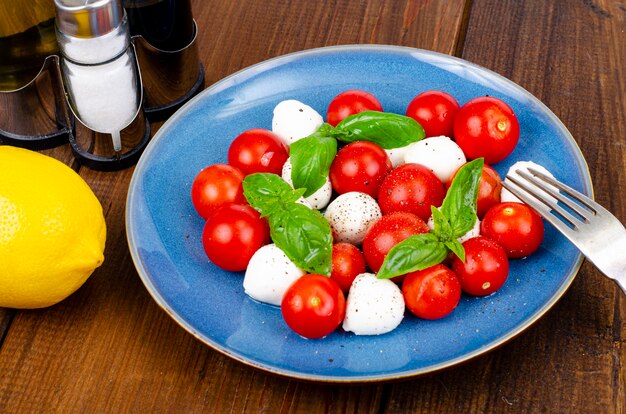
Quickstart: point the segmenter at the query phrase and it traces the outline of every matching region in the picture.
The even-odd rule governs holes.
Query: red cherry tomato
[[[217,266],[227,271],[240,271],[245,270],[253,254],[261,247],[269,242],[269,227],[266,219],[262,219],[257,211],[248,205],[228,204],[215,211],[207,220],[204,227],[202,237],[203,247],[208,258]]]
[[[230,145],[228,152],[228,163],[238,168],[246,175],[262,172],[268,173],[281,174],[282,168],[289,155],[288,148],[278,136],[270,131],[259,128],[255,128],[244,132],[237,136]]]
[[[334,98],[329,105],[327,112],[326,121],[330,124],[334,126],[349,116],[366,111],[382,111],[383,109],[381,104],[375,96],[368,92],[360,90],[348,90],[341,93]]]
[[[343,321],[346,309],[345,298],[338,284],[331,278],[315,274],[307,274],[297,280],[288,288],[283,297],[281,305],[281,309],[284,320],[290,328],[301,336],[312,339],[324,337],[334,331]]]
[[[492,97],[480,97],[471,100],[462,106],[457,113],[454,123],[454,139],[462,149],[468,159],[484,158],[485,163],[494,164],[503,160],[513,151],[519,139],[520,131],[519,123],[512,109],[502,100]]]
[[[380,218],[369,227],[363,241],[363,250],[366,262],[370,269],[376,272],[380,269],[385,257],[391,248],[402,241],[413,235],[425,233],[431,231],[424,221],[414,214],[406,212],[394,212]]]
[[[487,164],[484,164],[479,185],[477,204],[477,217],[482,220],[487,211],[493,206],[501,202],[502,181],[497,171]],[[456,175],[456,171],[446,186],[448,188]]]
[[[445,194],[444,185],[431,170],[420,164],[409,163],[397,167],[386,176],[380,188],[378,200],[381,210],[385,215],[395,211],[403,211],[413,213],[426,222],[431,215],[431,204],[437,207],[442,204]]]
[[[365,273],[366,269],[364,256],[358,248],[351,244],[342,242],[334,244],[332,248],[332,264],[331,277],[339,286],[344,293],[348,292],[352,283],[358,274]]]
[[[207,219],[215,210],[224,205],[230,203],[234,203],[243,204],[247,203],[243,193],[242,182],[244,178],[244,174],[238,168],[224,164],[214,164],[204,169],[197,175],[192,184],[191,193],[191,198],[195,209],[202,218]]]
[[[493,240],[502,246],[506,252],[509,258],[518,258],[525,257],[535,252],[539,247],[543,240],[544,232],[544,225],[540,216],[528,206],[524,204],[513,202],[507,202],[495,205],[488,211],[481,223],[481,235]]]
[[[459,303],[461,295],[461,286],[457,277],[450,269],[443,265],[439,264],[429,268],[407,274],[402,284],[402,291],[407,308],[415,315],[421,318],[426,319],[433,320],[442,318],[452,312]]]
[[[444,92],[434,90],[421,93],[414,98],[409,104],[406,111],[406,115],[416,120],[424,129],[426,137],[442,136],[453,137],[453,125],[456,114],[459,109],[459,105],[455,98]]]
[[[365,141],[358,141],[349,144],[339,150],[331,165],[329,175],[332,186],[337,193],[342,194],[353,191],[362,192],[376,198],[382,181],[392,168],[391,162],[385,151],[379,146],[373,143]]]
[[[486,296],[498,290],[505,282],[507,278],[509,266],[507,257],[503,248],[495,242],[482,236],[469,239],[462,244],[465,250],[466,259],[464,263],[456,255],[452,262],[452,268],[458,277],[463,291],[469,294],[477,296]]]

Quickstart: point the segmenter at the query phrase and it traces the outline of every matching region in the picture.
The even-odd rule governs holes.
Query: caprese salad
[[[200,171],[192,183],[191,200],[198,214],[206,221],[202,234],[203,247],[209,260],[224,270],[244,273],[243,286],[246,294],[260,302],[279,306],[287,326],[305,338],[322,338],[339,328],[357,335],[378,335],[392,331],[402,322],[406,309],[421,319],[440,319],[454,310],[463,294],[482,296],[492,294],[506,282],[510,260],[527,256],[539,249],[545,231],[540,216],[503,188],[501,178],[491,166],[511,155],[521,135],[518,121],[511,107],[497,97],[477,97],[460,106],[454,97],[442,91],[426,91],[416,96],[407,106],[406,115],[385,112],[377,97],[365,91],[351,90],[339,94],[329,103],[325,119],[313,108],[297,100],[286,100],[275,105],[271,130],[259,128],[244,131],[233,140],[227,153],[228,164],[213,164]],[[533,167],[549,171],[529,161],[517,162],[511,169]]]

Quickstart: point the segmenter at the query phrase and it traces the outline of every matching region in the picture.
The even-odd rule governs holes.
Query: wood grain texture
[[[626,145],[624,85],[626,60],[625,9],[621,2],[581,1],[576,2],[510,1],[495,2],[476,0],[472,4],[461,57],[491,69],[520,84],[540,99],[563,121],[579,144],[589,164],[597,200],[613,211],[622,221],[626,223],[626,197],[623,190],[626,178]],[[427,411],[432,408],[436,412],[624,412],[626,405],[624,385],[626,375],[625,358],[625,298],[614,285],[586,262],[571,288],[557,306],[535,326],[501,349],[463,367],[393,387],[389,411]]]
[[[270,413],[327,412],[353,413],[450,412],[625,412],[626,368],[626,299],[587,262],[564,298],[532,328],[499,349],[456,368],[403,382],[346,386],[304,383],[268,374],[229,359],[196,341],[154,303],[139,279],[129,255],[124,226],[125,200],[132,169],[113,174],[79,169],[102,203],[108,227],[107,260],[78,292],[55,307],[33,311],[0,310],[0,413],[48,412],[266,412]],[[206,70],[206,86],[231,73],[255,63],[285,53],[327,45],[359,43],[399,44],[454,54],[494,70],[523,86],[545,103],[569,128],[589,162],[597,198],[626,223],[626,193],[613,190],[626,185],[625,35],[626,9],[624,2],[604,0],[555,1],[477,0],[467,2],[436,0],[378,0],[311,2],[300,0],[254,0],[231,2],[194,0],[194,13],[200,28],[200,55]],[[75,167],[69,149],[65,146],[46,152]]]
[[[0,350],[5,337],[5,336],[8,331],[16,311],[12,309],[0,308]]]
[[[384,397],[384,385],[342,386],[303,383],[264,373],[231,360],[199,343],[172,321],[152,300],[138,278],[128,253],[124,224],[125,198],[133,169],[117,173],[99,173],[82,168],[80,172],[99,198],[104,208],[108,231],[105,262],[76,294],[57,306],[44,310],[17,313],[5,338],[0,356],[0,412],[274,412],[378,412]],[[334,44],[367,43],[392,43],[432,49],[448,53],[455,49],[465,2],[427,1],[381,1],[337,2],[328,5],[318,2],[279,1],[248,1],[244,7],[235,2],[194,3],[196,19],[200,27],[200,55],[206,69],[207,85],[239,69],[269,58],[293,51]],[[423,29],[433,21],[441,22],[434,29]],[[57,154],[68,162],[64,154]]]
[[[265,59],[300,50],[332,45],[363,43],[392,44],[404,45],[434,50],[444,53],[452,53],[456,45],[464,9],[464,1],[414,0],[386,1],[382,0],[350,1],[337,0],[320,3],[314,2],[279,0],[270,1],[258,0],[248,0],[243,7],[240,2],[213,2],[210,6],[195,2],[195,18],[203,22],[208,30],[201,31],[199,41],[203,49],[201,55],[207,69],[207,85],[231,73]]]

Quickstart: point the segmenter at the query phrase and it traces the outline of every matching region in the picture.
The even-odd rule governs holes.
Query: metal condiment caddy
[[[203,88],[204,72],[197,53],[197,27],[192,17],[188,0],[125,0],[122,6],[121,0],[54,0],[56,15],[55,22],[59,53],[46,58],[39,72],[31,81],[15,90],[0,92],[0,143],[39,150],[69,143],[76,158],[82,165],[99,170],[119,170],[135,164],[149,141],[151,133],[150,122],[165,119]],[[159,22],[155,13],[162,13],[167,22]],[[153,30],[147,25],[152,22],[159,25]]]

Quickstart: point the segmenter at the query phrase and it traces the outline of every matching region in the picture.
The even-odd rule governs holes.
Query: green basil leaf
[[[464,248],[460,242],[456,239],[452,239],[445,242],[446,247],[452,251],[456,256],[464,262],[465,262],[465,253]]]
[[[243,183],[244,195],[251,206],[260,212],[262,216],[268,216],[272,214],[281,203],[287,203],[294,202],[302,196],[303,190],[293,190],[282,178],[275,174],[265,173],[257,173],[248,175],[244,178]]]
[[[334,137],[343,142],[368,141],[375,143],[385,149],[390,149],[403,147],[413,142],[417,142],[425,137],[425,132],[421,125],[412,118],[398,114],[373,111],[366,111],[348,117],[339,123],[331,133]]]
[[[433,219],[434,226],[433,233],[442,241],[446,241],[452,239],[452,229],[450,224],[448,220],[444,214],[435,206],[431,206],[431,210]]]
[[[430,267],[442,262],[447,256],[448,250],[445,245],[433,233],[426,233],[412,236],[395,245],[388,253],[377,275],[381,279],[386,279],[423,269]]]
[[[452,182],[441,207],[441,211],[448,220],[452,231],[451,238],[455,239],[462,236],[474,227],[477,219],[476,214],[476,205],[480,180],[484,163],[484,159],[480,158],[467,163],[456,174]]]
[[[321,129],[316,133],[292,143],[290,147],[290,158],[292,166],[291,176],[294,188],[305,188],[304,196],[308,197],[324,185],[329,174],[330,166],[337,152],[337,140],[328,136]]]
[[[332,244],[332,235],[329,223],[317,210],[312,210],[301,204],[292,203],[284,205],[285,209],[279,214],[274,214],[269,217],[270,235],[273,241],[298,267],[307,272],[329,276],[331,272]]]
[[[331,125],[330,124],[325,122],[316,130],[313,135],[318,135],[327,137],[332,135],[332,132],[335,128]]]

